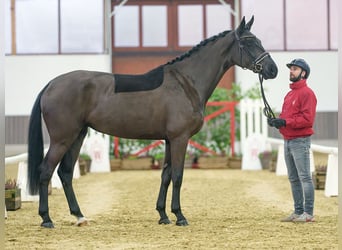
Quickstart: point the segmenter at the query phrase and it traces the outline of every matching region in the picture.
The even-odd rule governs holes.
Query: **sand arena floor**
[[[38,202],[23,202],[21,209],[8,213],[8,218],[5,222],[5,249],[155,249],[282,249],[338,249],[337,223],[338,217],[338,197],[324,197],[324,191],[315,191],[316,202],[315,211],[317,222],[304,224],[282,223],[278,220],[292,211],[292,200],[287,177],[280,177],[268,171],[214,170],[203,170],[185,169],[181,197],[182,209],[190,225],[186,227],[175,226],[175,217],[170,211],[171,190],[169,190],[167,205],[169,216],[173,223],[169,225],[158,225],[159,216],[155,208],[160,182],[160,170],[132,171],[120,171],[102,174],[88,174],[74,181],[74,186],[82,212],[90,219],[89,225],[82,227],[74,227],[75,218],[70,215],[63,190],[54,189],[49,198],[50,215],[55,224],[55,229],[46,229],[40,228],[41,219],[38,215]]]

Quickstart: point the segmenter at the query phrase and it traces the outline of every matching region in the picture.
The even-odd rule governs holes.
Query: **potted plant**
[[[21,206],[21,190],[18,186],[16,179],[7,179],[5,183],[5,201],[6,209],[10,211],[14,211],[20,208]]]

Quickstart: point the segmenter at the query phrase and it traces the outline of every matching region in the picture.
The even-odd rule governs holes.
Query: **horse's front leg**
[[[172,198],[171,207],[171,211],[175,214],[177,218],[176,225],[180,226],[184,226],[189,225],[181,210],[180,199],[180,192],[182,183],[184,168],[184,162],[188,139],[179,138],[170,142],[171,156],[171,161],[172,165],[171,176],[173,185]]]
[[[171,181],[171,167],[170,148],[170,144],[168,140],[166,140],[165,153],[165,158],[163,168],[162,170],[161,181],[160,189],[156,206],[156,209],[159,213],[160,217],[159,224],[170,224],[171,222],[168,217],[165,210],[166,204],[166,200],[168,188]]]

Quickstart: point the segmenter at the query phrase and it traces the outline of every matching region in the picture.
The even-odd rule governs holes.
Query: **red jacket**
[[[313,91],[307,86],[306,79],[303,79],[290,84],[291,91],[285,96],[281,114],[280,113],[280,118],[286,120],[286,126],[279,129],[280,133],[283,135],[284,139],[288,140],[312,135],[314,133],[313,126],[315,120],[317,99]]]

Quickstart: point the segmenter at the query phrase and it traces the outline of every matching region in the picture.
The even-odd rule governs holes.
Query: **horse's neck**
[[[179,66],[178,68],[179,72],[187,76],[192,82],[199,95],[201,103],[204,106],[213,92],[223,75],[230,67],[234,65],[229,59],[229,50],[230,44],[234,41],[229,37],[224,37],[203,47],[197,52],[192,55],[188,58],[184,59],[184,61],[177,63]]]

